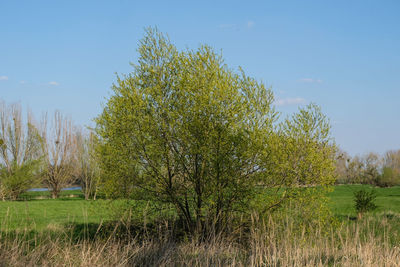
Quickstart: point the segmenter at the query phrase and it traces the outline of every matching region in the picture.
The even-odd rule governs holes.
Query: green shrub
[[[362,214],[366,212],[375,210],[377,207],[375,203],[376,196],[376,192],[374,190],[368,191],[364,189],[361,189],[361,190],[354,192],[355,209],[361,218]]]
[[[31,160],[19,165],[15,162],[9,165],[12,167],[8,169],[5,167],[0,167],[0,174],[1,188],[2,192],[1,193],[3,198],[15,200],[23,193],[29,189],[39,184],[39,178],[38,171],[40,164],[40,160]]]
[[[377,177],[376,181],[376,185],[380,187],[390,187],[398,185],[400,185],[400,175],[393,170],[392,168],[388,167],[384,167],[382,171],[382,174]]]

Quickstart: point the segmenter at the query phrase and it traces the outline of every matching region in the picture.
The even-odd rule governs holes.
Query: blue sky
[[[115,80],[115,73],[129,73],[133,68],[128,64],[137,60],[137,44],[147,26],[155,26],[169,35],[172,42],[181,48],[193,48],[205,43],[222,52],[227,63],[231,68],[243,67],[247,74],[262,81],[274,89],[278,109],[285,115],[310,102],[316,102],[330,118],[333,126],[333,136],[339,146],[353,155],[374,151],[382,153],[390,149],[400,149],[400,1],[392,1],[214,1],[10,1],[0,0],[0,98],[8,103],[19,102],[25,107],[29,107],[39,117],[44,110],[51,112],[57,109],[72,117],[75,122],[82,125],[93,125],[92,119],[101,112],[105,99],[111,92],[110,87]]]

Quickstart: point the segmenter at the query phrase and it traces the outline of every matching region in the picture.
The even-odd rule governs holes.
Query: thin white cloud
[[[289,98],[277,99],[275,102],[276,105],[279,106],[294,105],[305,104],[306,102],[305,98],[297,97],[295,98]]]
[[[322,83],[322,80],[320,79],[307,78],[303,78],[299,80],[300,82],[309,83]]]
[[[8,80],[8,76],[0,76],[0,81],[3,80]]]
[[[254,21],[248,21],[247,23],[247,27],[250,28],[254,27],[255,23]]]
[[[22,80],[21,79],[20,84],[26,84],[26,81]]]
[[[59,83],[54,81],[50,81],[48,84],[50,85],[57,86],[59,85]]]

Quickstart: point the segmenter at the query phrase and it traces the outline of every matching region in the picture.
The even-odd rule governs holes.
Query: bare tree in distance
[[[400,175],[400,150],[390,150],[385,153],[383,161],[384,161],[384,165],[385,167],[389,167],[394,171],[396,175]]]
[[[43,181],[44,185],[50,189],[52,194],[52,198],[58,198],[59,195],[62,188],[69,186],[73,182],[74,172],[74,166],[76,159],[76,143],[72,121],[68,118],[64,117],[59,111],[56,111],[49,125],[48,122],[48,118],[47,114],[43,117],[41,133],[43,140],[42,145],[45,162],[44,174]]]
[[[335,160],[336,160],[335,168],[336,178],[336,183],[339,184],[344,184],[349,182],[349,180],[347,176],[348,167],[351,160],[351,158],[348,154],[348,153],[343,150],[339,148],[338,148],[336,152]]]
[[[100,173],[99,161],[97,153],[95,152],[96,138],[95,134],[92,132],[85,132],[81,130],[76,132],[76,137],[77,149],[76,153],[77,157],[76,168],[77,172],[76,176],[78,180],[82,187],[83,192],[86,200],[91,198],[96,199],[98,183],[99,183]]]
[[[382,173],[378,181],[378,185],[385,187],[400,185],[400,150],[391,150],[386,152],[383,158]]]
[[[376,153],[372,152],[371,152],[363,156],[364,171],[363,174],[364,179],[364,183],[369,184],[375,184],[380,175],[380,171],[382,164],[382,159],[380,155]]]
[[[38,175],[40,160],[40,136],[38,131],[34,124],[34,120],[32,114],[28,111],[26,120],[23,119],[21,105],[17,104],[8,105],[4,102],[0,102],[0,194],[3,201],[6,198],[16,199],[19,195],[33,186],[38,182]]]

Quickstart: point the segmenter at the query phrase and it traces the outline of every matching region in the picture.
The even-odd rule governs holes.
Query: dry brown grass
[[[19,233],[12,237],[4,234],[1,236],[0,251],[0,260],[1,266],[400,266],[400,241],[396,243],[390,240],[391,232],[389,224],[383,219],[378,224],[383,230],[378,233],[372,220],[367,218],[362,221],[342,226],[331,231],[317,227],[307,232],[305,227],[301,230],[296,228],[293,221],[289,220],[277,222],[272,219],[262,222],[254,219],[252,227],[245,244],[221,238],[207,243],[201,243],[192,241],[180,242],[172,242],[164,238],[158,241],[142,240],[121,241],[111,236],[107,239],[72,241],[66,233],[50,234],[37,234],[30,236],[26,233]]]
[[[281,228],[271,220],[266,224],[263,223],[261,227],[253,229],[250,259],[250,266],[400,266],[400,247],[393,245],[393,243],[389,238],[389,227],[383,223],[379,223],[384,229],[378,233],[376,230],[376,222],[370,218],[366,218],[365,220],[329,231],[318,226],[307,233],[304,227],[302,231],[294,230],[293,222],[289,220],[286,231],[277,231],[274,229]],[[396,243],[400,245],[400,240]]]

